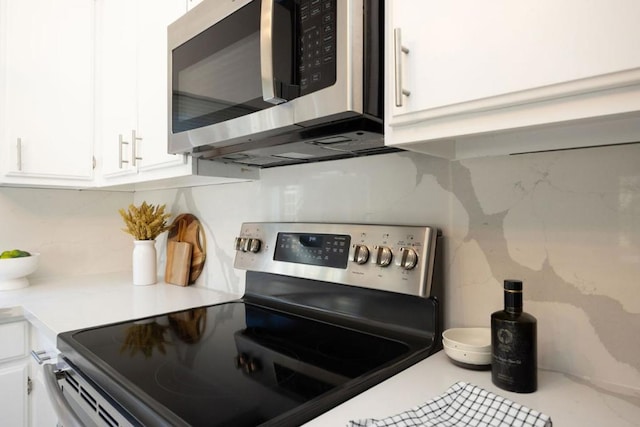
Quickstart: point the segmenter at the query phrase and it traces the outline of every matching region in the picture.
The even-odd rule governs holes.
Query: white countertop
[[[17,290],[0,292],[0,319],[19,312],[15,307],[22,307],[22,314],[44,334],[51,342],[55,342],[55,337],[59,333],[77,329],[144,317],[237,299],[238,295],[192,286],[184,287],[168,284],[161,281],[154,285],[142,286],[132,286],[131,272],[94,276],[82,276],[35,281],[27,288]]]
[[[305,427],[344,426],[349,420],[365,418],[382,418],[404,411],[438,396],[459,380],[468,382],[550,416],[556,426],[640,426],[640,396],[621,396],[598,388],[582,380],[552,372],[539,370],[539,387],[537,392],[529,394],[516,394],[499,389],[492,384],[490,371],[471,371],[452,365],[443,352],[439,352],[337,407],[306,424]],[[240,298],[236,295],[197,287],[181,287],[160,282],[149,286],[133,286],[129,273],[41,280],[24,289],[0,292],[0,322],[23,315],[39,329],[51,342],[55,342],[56,334],[67,331],[223,302]]]
[[[640,398],[617,396],[595,388],[581,380],[558,373],[540,370],[538,377],[538,391],[530,394],[518,394],[499,389],[491,383],[491,371],[476,371],[464,369],[453,365],[441,350],[436,354],[414,365],[397,375],[357,396],[306,424],[305,427],[343,426],[350,420],[369,418],[383,418],[406,411],[443,393],[456,382],[461,381],[470,383],[520,404],[550,416],[554,426],[571,427],[603,426],[612,427],[640,426]]]

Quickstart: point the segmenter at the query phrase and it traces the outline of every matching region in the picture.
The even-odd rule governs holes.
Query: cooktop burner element
[[[440,320],[439,299],[432,293],[439,288],[432,281],[436,232],[428,227],[400,227],[356,225],[244,223],[236,243],[236,267],[246,269],[246,293],[242,300],[61,334],[58,339],[65,360],[104,394],[121,406],[133,425],[216,426],[299,425],[439,350]],[[407,262],[406,254],[411,249],[416,262]],[[371,255],[363,262],[364,247]]]

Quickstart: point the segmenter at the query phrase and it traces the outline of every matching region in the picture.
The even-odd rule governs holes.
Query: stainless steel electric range
[[[115,426],[138,425],[213,426],[300,425],[439,350],[442,312],[441,291],[436,267],[439,236],[433,227],[413,226],[297,223],[245,223],[235,241],[235,268],[246,270],[246,294],[236,301],[60,334],[57,341],[65,366],[53,372],[61,405],[69,410],[61,416],[63,425],[98,425]]]

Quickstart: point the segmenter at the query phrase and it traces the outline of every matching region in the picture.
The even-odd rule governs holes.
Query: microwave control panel
[[[336,27],[336,0],[301,0],[299,6],[299,15],[300,29],[298,37],[298,71],[300,90],[300,94],[304,95],[333,85],[336,80],[336,40],[337,36]]]

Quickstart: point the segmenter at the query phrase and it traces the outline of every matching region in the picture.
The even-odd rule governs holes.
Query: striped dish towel
[[[552,427],[552,422],[550,417],[534,410],[525,407],[481,388],[465,382],[458,382],[452,386],[443,394],[425,403],[405,412],[382,419],[366,419],[349,421],[349,427],[449,427],[467,426],[480,427]]]

